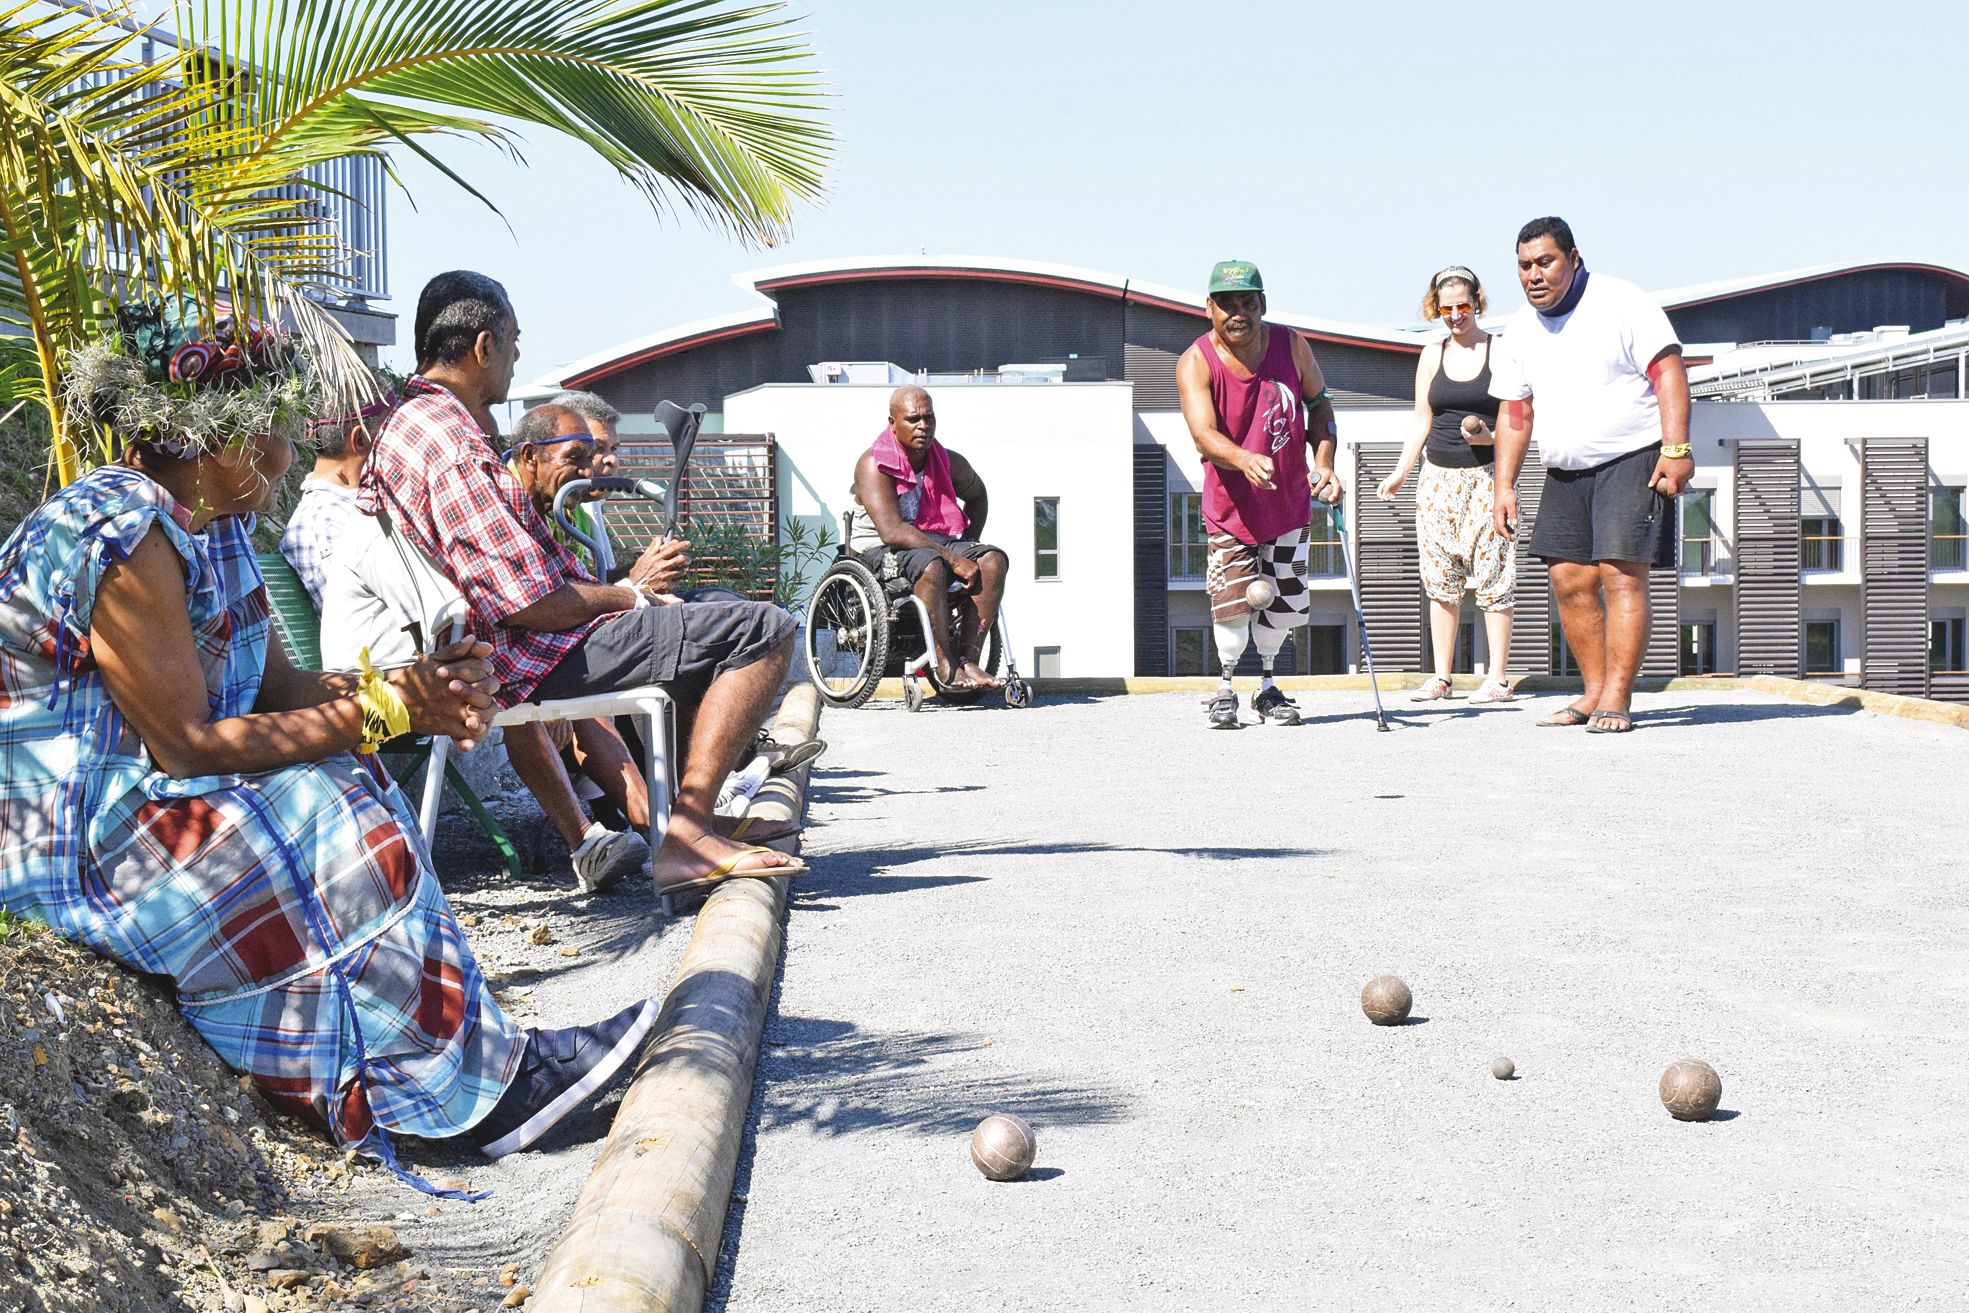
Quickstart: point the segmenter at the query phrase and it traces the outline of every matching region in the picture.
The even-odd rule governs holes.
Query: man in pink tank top
[[[1211,272],[1207,306],[1212,328],[1184,352],[1177,369],[1182,411],[1204,465],[1202,508],[1209,544],[1206,578],[1223,681],[1208,708],[1213,728],[1236,728],[1240,724],[1231,673],[1254,637],[1262,663],[1261,686],[1252,706],[1262,721],[1299,724],[1298,707],[1273,683],[1274,662],[1290,630],[1303,622],[1310,606],[1306,582],[1312,501],[1335,504],[1343,493],[1333,468],[1336,433],[1333,407],[1318,363],[1301,334],[1266,323],[1262,276],[1250,261],[1219,262]]]

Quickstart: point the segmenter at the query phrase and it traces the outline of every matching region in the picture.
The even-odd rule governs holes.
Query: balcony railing
[[[1685,537],[1682,542],[1681,572],[1685,574],[1708,575],[1715,573],[1717,557],[1717,546],[1719,539],[1714,534],[1696,537]]]
[[[1802,571],[1837,572],[1844,570],[1844,545],[1846,538],[1842,535],[1803,535],[1801,539],[1801,567]]]
[[[1936,534],[1932,536],[1930,565],[1932,571],[1961,571],[1969,568],[1969,534],[1957,533],[1953,534]]]

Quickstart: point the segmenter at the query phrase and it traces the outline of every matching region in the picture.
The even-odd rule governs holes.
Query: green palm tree
[[[490,140],[521,159],[520,128],[541,126],[599,153],[660,212],[678,211],[728,227],[740,241],[771,245],[788,235],[795,203],[818,198],[833,145],[811,52],[774,3],[742,5],[707,0],[176,0],[169,18],[182,43],[147,64],[133,57],[132,8],[50,14],[33,3],[0,12],[0,319],[20,332],[0,342],[0,378],[15,395],[38,399],[55,423],[55,473],[66,482],[80,464],[64,428],[59,392],[62,348],[105,329],[112,302],[135,294],[182,298],[215,317],[224,308],[293,324],[347,392],[373,387],[337,326],[306,294],[348,283],[352,252],[322,220],[305,172],[335,159],[410,149],[491,205],[441,154],[453,139]]]

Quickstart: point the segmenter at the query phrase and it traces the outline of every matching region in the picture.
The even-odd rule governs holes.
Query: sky
[[[528,129],[523,166],[475,144],[439,148],[501,208],[503,221],[418,160],[398,164],[411,198],[392,197],[389,264],[403,366],[418,288],[442,269],[474,267],[506,283],[524,328],[521,380],[635,337],[751,305],[731,275],[776,264],[895,254],[990,256],[1072,265],[1200,291],[1212,262],[1233,256],[1260,264],[1274,311],[1387,325],[1411,324],[1430,274],[1451,262],[1471,265],[1487,283],[1494,312],[1521,304],[1509,261],[1518,224],[1548,212],[1570,220],[1588,265],[1657,289],[1842,261],[1915,260],[1969,268],[1960,87],[1969,8],[1943,3],[1712,3],[1705,6],[1237,3],[813,0],[798,10],[826,76],[838,146],[823,202],[796,213],[794,238],[774,249],[749,248],[692,218],[659,215],[609,169],[551,133]]]

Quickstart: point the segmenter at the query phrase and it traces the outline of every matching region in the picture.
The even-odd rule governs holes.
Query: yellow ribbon
[[[362,714],[362,738],[357,751],[367,754],[375,752],[387,740],[408,732],[410,728],[410,716],[406,705],[396,690],[372,665],[368,647],[364,646],[360,652],[359,660],[361,672],[356,691]]]

